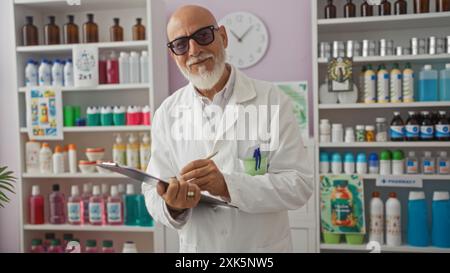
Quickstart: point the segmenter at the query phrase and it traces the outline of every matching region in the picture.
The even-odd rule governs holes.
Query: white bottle
[[[369,241],[376,241],[383,245],[384,229],[384,205],[380,197],[380,192],[373,192],[372,197],[370,204],[370,224],[369,237]]]
[[[53,155],[53,173],[57,174],[64,173],[64,160],[63,149],[61,146],[57,145],[55,149],[55,153]]]
[[[63,148],[63,152],[64,168],[64,172],[68,172],[69,171],[69,167],[68,150],[68,146],[64,146]]]
[[[327,143],[331,142],[331,126],[328,119],[323,119],[321,120],[320,121],[320,143]]]
[[[52,69],[52,85],[55,86],[63,86],[63,77],[64,73],[63,71],[63,67],[60,60],[57,59],[53,64]]]
[[[135,243],[130,241],[128,241],[124,243],[122,253],[138,253],[137,250]]]
[[[443,151],[441,151],[438,158],[438,174],[450,174],[450,160],[448,157],[447,152]]]
[[[38,86],[38,69],[36,64],[35,61],[30,59],[31,60],[28,60],[25,70],[25,86],[29,87],[32,86]]]
[[[140,59],[140,79],[141,83],[148,83],[149,81],[149,68],[148,70],[149,63],[149,59],[148,52],[146,51],[142,51]]]
[[[337,92],[330,92],[329,89],[329,81],[327,76],[325,79],[325,82],[320,86],[319,95],[319,102],[322,104],[336,104],[338,101],[338,96]]]
[[[74,81],[73,66],[72,59],[68,59],[65,64],[64,67],[64,86],[66,87],[70,87],[74,86]]]
[[[399,201],[396,197],[396,193],[391,192],[388,199],[386,203],[386,244],[389,246],[400,246],[402,242],[401,233],[401,205]]]
[[[384,65],[380,65],[379,70],[377,74],[377,102],[380,103],[388,103],[389,101],[389,74]]]
[[[51,69],[50,64],[48,60],[42,60],[42,61],[39,67],[39,86],[50,86],[51,84]]]
[[[411,67],[411,64],[407,63],[405,68],[403,71],[403,102],[407,103],[414,102],[414,94],[415,90],[414,89],[414,83],[415,77],[414,72]]]
[[[390,99],[392,103],[398,103],[402,102],[403,97],[402,96],[402,72],[399,68],[399,65],[396,63],[391,71],[390,76]]]
[[[391,160],[383,159],[380,158],[380,175],[388,175],[392,174],[392,168],[391,164],[392,164]]]
[[[127,157],[127,166],[131,168],[139,169],[140,160],[139,159],[139,145],[138,140],[135,136],[134,134],[130,134],[129,138],[129,142],[127,145],[127,151],[126,149]]]
[[[118,164],[123,166],[126,165],[126,145],[124,144],[120,134],[117,134],[115,142],[113,146],[113,162],[118,163]]]
[[[408,154],[408,156],[406,159],[406,173],[409,174],[418,174],[419,172],[419,166],[418,159],[414,151],[410,151]]]
[[[41,173],[45,173],[47,174],[52,173],[53,169],[52,164],[52,152],[50,148],[48,143],[43,143],[39,153],[39,159],[40,171]]]
[[[332,133],[331,135],[333,144],[334,143],[343,143],[344,141],[344,136],[343,125],[341,124],[332,124]]]
[[[130,83],[130,61],[129,54],[125,52],[120,52],[120,55],[118,60],[119,64],[119,80],[120,84],[126,84]]]
[[[130,55],[130,83],[135,84],[139,83],[140,81],[140,58],[138,53],[133,51]]]
[[[26,149],[25,147],[26,153],[26,169],[27,173],[40,173],[39,157],[41,146],[38,142],[31,140],[26,143]]]
[[[140,145],[140,166],[142,171],[145,171],[147,168],[149,161],[150,161],[151,153],[150,139],[148,134],[146,132],[143,136],[142,141]]]
[[[422,159],[422,170],[423,174],[435,174],[435,160],[432,156],[432,154],[430,151],[426,151],[424,152],[424,156]]]
[[[77,153],[75,144],[69,144],[68,158],[69,172],[72,173],[77,173]]]
[[[345,143],[354,143],[355,141],[355,135],[353,127],[347,127],[345,130]]]
[[[375,103],[376,101],[376,91],[377,93],[376,86],[377,78],[376,73],[372,70],[372,66],[368,65],[367,69],[364,75],[364,103]]]

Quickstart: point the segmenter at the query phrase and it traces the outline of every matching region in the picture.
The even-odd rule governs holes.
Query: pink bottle
[[[151,119],[150,108],[148,105],[144,107],[142,111],[143,116],[143,120],[142,124],[145,125],[151,125]]]
[[[64,253],[59,239],[53,239],[51,242],[51,244],[47,251],[47,253]]]
[[[68,223],[74,225],[81,225],[83,221],[83,215],[84,217],[83,208],[83,204],[82,199],[79,193],[79,189],[77,185],[72,185],[71,190],[71,195],[68,199],[67,210],[68,208]]]
[[[112,51],[111,54],[106,63],[107,69],[106,67],[107,75],[107,83],[110,84],[118,84],[119,82],[119,65],[117,57],[114,51]]]
[[[47,251],[50,246],[52,240],[55,239],[55,234],[53,233],[45,233],[44,247],[45,251]]]
[[[87,240],[86,243],[85,253],[98,253],[97,244],[96,240]]]
[[[30,253],[45,253],[45,251],[44,247],[42,243],[42,239],[33,239],[31,243]]]
[[[123,213],[123,203],[122,199],[119,194],[117,186],[113,185],[112,187],[111,185],[111,195],[107,200],[107,223],[110,225],[123,225],[124,220]]]
[[[135,125],[135,108],[133,106],[129,106],[127,110],[126,116],[127,124],[128,126],[133,125]]]
[[[92,195],[91,193],[92,189],[91,188],[91,184],[84,184],[83,187],[83,193],[81,196],[82,201],[83,205],[83,222],[84,224],[89,223],[89,201]]]
[[[29,198],[28,205],[29,203],[29,223],[33,225],[42,224],[44,224],[44,198],[40,193],[39,186],[33,184],[32,189],[32,194]]]
[[[100,58],[99,63],[99,84],[106,84],[107,82],[107,62],[105,56],[102,55]]]
[[[141,107],[137,106],[136,107],[136,118],[135,125],[142,125],[143,123],[143,113]]]
[[[113,247],[113,241],[111,240],[104,240],[102,243],[102,253],[115,253],[115,251]]]
[[[100,193],[100,189],[98,185],[97,185],[93,187],[93,196],[90,198],[89,203],[89,223],[93,225],[103,225],[105,222],[105,209],[104,200],[101,194]]]
[[[66,212],[65,205],[65,199],[64,194],[60,192],[60,188],[58,184],[54,184],[53,187],[53,192],[49,195],[50,213],[49,222],[52,224],[64,224],[66,221],[65,210]]]

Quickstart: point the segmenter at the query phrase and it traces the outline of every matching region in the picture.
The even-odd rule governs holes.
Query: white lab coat
[[[268,169],[265,175],[251,176],[246,174],[241,159],[243,154],[254,145],[256,141],[233,141],[227,140],[205,141],[186,140],[178,141],[170,137],[174,118],[171,114],[177,105],[184,105],[188,108],[201,107],[201,103],[194,97],[193,88],[191,84],[179,90],[167,99],[155,113],[152,128],[152,156],[147,171],[157,177],[164,178],[176,176],[183,167],[193,160],[204,158],[213,151],[219,151],[214,161],[223,174],[231,197],[231,203],[240,209],[221,207],[210,207],[202,204],[193,209],[188,210],[183,216],[177,219],[172,219],[162,198],[158,195],[154,186],[143,183],[142,188],[148,210],[155,220],[178,231],[180,239],[180,252],[292,252],[292,246],[288,215],[288,210],[295,210],[304,205],[311,196],[313,188],[312,182],[313,164],[308,161],[290,99],[271,83],[251,79],[236,69],[234,91],[227,105],[280,105],[279,148],[268,153]],[[233,132],[237,127],[235,118],[225,132]],[[238,119],[243,117],[237,114]]]

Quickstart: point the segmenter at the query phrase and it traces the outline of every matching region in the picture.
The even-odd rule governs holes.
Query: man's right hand
[[[187,209],[196,207],[200,201],[201,193],[200,189],[196,184],[191,184],[180,178],[179,182],[176,178],[170,178],[168,187],[165,183],[159,182],[157,186],[157,191],[159,195],[163,198],[169,209],[173,218],[175,218]],[[188,197],[188,192],[194,193],[192,197]]]

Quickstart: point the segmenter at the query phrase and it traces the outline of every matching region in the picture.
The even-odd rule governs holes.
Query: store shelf
[[[419,142],[366,142],[344,143],[323,143],[319,144],[320,148],[366,148],[364,147],[371,148],[380,148],[384,147],[389,148],[416,147],[432,147],[430,148],[437,147],[450,147],[450,141],[444,142],[423,142],[417,141]]]
[[[381,247],[381,252],[399,252],[422,253],[450,253],[450,248],[425,247],[414,247],[405,245],[396,247],[383,245]],[[321,250],[350,251],[361,251],[370,252],[366,249],[366,245],[359,245],[337,244],[321,244],[320,247]]]
[[[439,174],[433,175],[429,175],[420,174],[416,175],[399,175],[394,177],[396,177],[400,178],[405,177],[411,177],[419,179],[423,179],[425,181],[441,181],[446,182],[450,181],[450,175],[437,175]],[[384,175],[372,174],[365,174],[363,175],[358,175],[360,176],[365,180],[375,180]],[[320,174],[320,176],[327,175],[333,175],[330,173],[326,174]],[[394,175],[389,175],[389,177],[393,177]],[[354,174],[357,175],[359,174]]]
[[[128,177],[115,173],[79,173],[71,174],[73,173],[52,174],[30,173],[23,173],[21,178],[26,178],[43,179],[41,178],[50,179],[58,179],[69,178],[82,179],[80,178],[87,179],[96,179],[94,178],[103,179],[105,178],[110,179],[128,179]]]
[[[50,45],[28,46],[18,46],[15,50],[19,53],[70,53],[75,45],[69,44],[70,45],[63,44],[65,45]],[[149,42],[145,40],[143,41],[132,41],[118,42],[114,42],[94,43],[88,45],[96,45],[100,50],[115,49],[119,50],[126,49],[145,49],[149,46]]]
[[[441,12],[439,13],[417,14],[396,15],[388,16],[360,17],[354,18],[321,19],[317,20],[318,29],[319,33],[329,33],[356,32],[375,31],[387,25],[389,30],[415,29],[420,28],[424,28],[441,27],[450,25],[450,12]]]
[[[151,85],[147,84],[106,84],[104,85],[99,85],[95,87],[90,87],[88,88],[84,87],[80,88],[74,87],[61,87],[62,92],[78,92],[109,91],[127,91],[131,90],[134,91],[139,90],[143,90],[148,91]],[[25,93],[27,89],[27,87],[20,87],[19,90],[20,93]]]
[[[45,12],[67,12],[68,8],[72,12],[87,12],[98,11],[113,10],[122,9],[145,8],[145,0],[135,0],[131,1],[115,0],[105,0],[85,1],[81,0],[82,5],[73,5],[69,6],[67,0],[38,0],[40,1],[32,0],[14,0],[14,3],[18,6],[23,5],[36,11]]]
[[[24,230],[43,231],[84,231],[107,232],[152,232],[156,229],[153,227],[128,226],[105,226],[83,225],[72,225],[66,224],[60,225],[44,224],[42,225],[24,225]]]
[[[136,126],[94,126],[72,127],[65,127],[63,128],[63,132],[68,133],[77,133],[98,132],[132,132],[149,131],[151,130],[151,126],[138,125]],[[28,133],[27,128],[22,127],[20,130],[21,133]]]
[[[410,108],[431,108],[446,107],[450,107],[450,101],[446,101],[442,102],[424,102],[402,103],[381,103],[367,104],[363,103],[347,104],[319,104],[319,110],[340,110],[359,109],[363,110],[374,109],[387,109]]]
[[[354,57],[353,60],[354,63],[381,63],[398,62],[402,62],[423,63],[433,61],[448,61],[450,58],[450,54],[441,54],[437,55],[413,55],[391,56],[380,56],[358,57]],[[329,60],[325,58],[318,59],[318,63],[322,65],[328,64]]]

